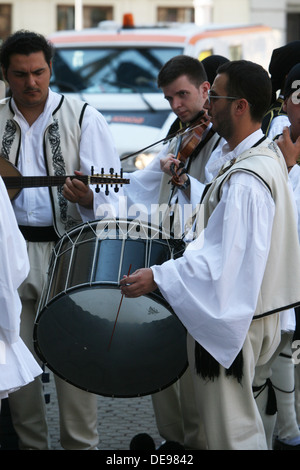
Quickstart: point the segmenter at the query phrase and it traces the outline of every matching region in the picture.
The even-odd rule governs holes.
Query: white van
[[[109,124],[125,171],[130,171],[144,167],[161,147],[161,143],[153,146],[164,138],[175,117],[156,82],[158,73],[163,64],[173,56],[180,54],[188,54],[201,60],[212,54],[222,55],[231,60],[244,58],[259,63],[267,69],[273,49],[279,46],[279,33],[268,27],[260,25],[250,26],[218,26],[214,25],[204,28],[191,24],[156,25],[155,27],[120,27],[111,22],[99,23],[99,28],[79,31],[60,31],[48,37],[56,48],[51,86],[54,91],[76,95],[96,108],[103,114]]]

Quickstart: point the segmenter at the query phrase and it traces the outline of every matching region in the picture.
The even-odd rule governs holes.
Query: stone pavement
[[[100,439],[99,446],[99,450],[129,450],[130,441],[137,433],[147,433],[152,436],[157,447],[161,444],[162,440],[158,433],[150,395],[149,396],[129,398],[117,398],[98,396],[98,430]],[[50,401],[47,405],[47,414],[52,450],[62,450],[59,440],[59,423],[58,406],[56,396],[54,381],[51,372],[49,383],[44,384],[46,394],[50,393]]]

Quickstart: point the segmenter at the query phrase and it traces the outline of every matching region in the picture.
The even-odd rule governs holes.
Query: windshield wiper
[[[106,79],[105,78],[102,82],[113,86],[117,86],[120,88],[128,88],[135,93],[139,94],[143,101],[148,107],[151,112],[156,112],[156,111],[151,104],[145,97],[143,93],[131,85],[128,84],[124,82],[118,81],[110,81]]]

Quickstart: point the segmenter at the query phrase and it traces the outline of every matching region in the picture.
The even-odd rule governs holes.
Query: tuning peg
[[[119,192],[119,188],[117,182],[114,188],[114,192],[116,193]],[[115,176],[117,179],[118,177],[118,175],[116,171]]]

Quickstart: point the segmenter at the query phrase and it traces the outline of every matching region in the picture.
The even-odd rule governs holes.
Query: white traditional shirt
[[[102,166],[107,174],[111,166],[118,174],[120,170],[120,161],[111,136],[109,128],[103,116],[91,106],[87,106],[82,123],[80,146],[80,166],[77,170],[86,175],[90,175],[92,165],[95,173],[100,173]],[[43,143],[44,133],[53,112],[61,102],[61,95],[53,92],[49,88],[49,94],[43,111],[36,121],[30,126],[18,109],[12,98],[12,106],[15,113],[15,118],[21,129],[21,144],[19,157],[18,168],[23,176],[43,176],[47,174],[43,152]],[[53,222],[49,192],[48,187],[40,188],[24,188],[13,202],[16,217],[19,225],[34,226],[51,226]],[[100,193],[94,193],[94,209],[100,204],[110,203],[114,206],[118,207],[118,195],[112,190],[107,197],[102,187]],[[78,205],[79,210],[84,221],[94,219],[94,211],[86,209]]]
[[[269,251],[275,208],[274,202],[268,190],[255,176],[236,171],[224,185],[221,199],[211,216],[205,229],[200,236],[189,244],[183,256],[176,260],[170,260],[160,266],[152,266],[154,279],[164,297],[170,304],[192,337],[204,347],[218,362],[226,368],[230,366],[242,347],[255,311]],[[230,151],[227,144],[215,151],[220,158],[220,168],[225,160],[230,160],[256,144],[263,135],[260,129],[242,141],[233,151]],[[285,315],[290,322],[291,311]],[[210,163],[218,160],[211,158]],[[217,171],[217,165],[213,172]]]
[[[8,194],[2,179],[0,178],[0,253],[1,260],[0,269],[0,399],[7,397],[8,394],[32,381],[37,376],[43,372],[19,336],[21,307],[21,302],[17,290],[26,277],[29,271],[29,263],[27,253],[26,243],[18,228],[15,217]]]
[[[290,122],[288,116],[284,115],[280,115],[278,116],[277,116],[272,120],[268,134],[268,137],[272,140],[277,136],[281,134],[284,127],[290,125]]]

